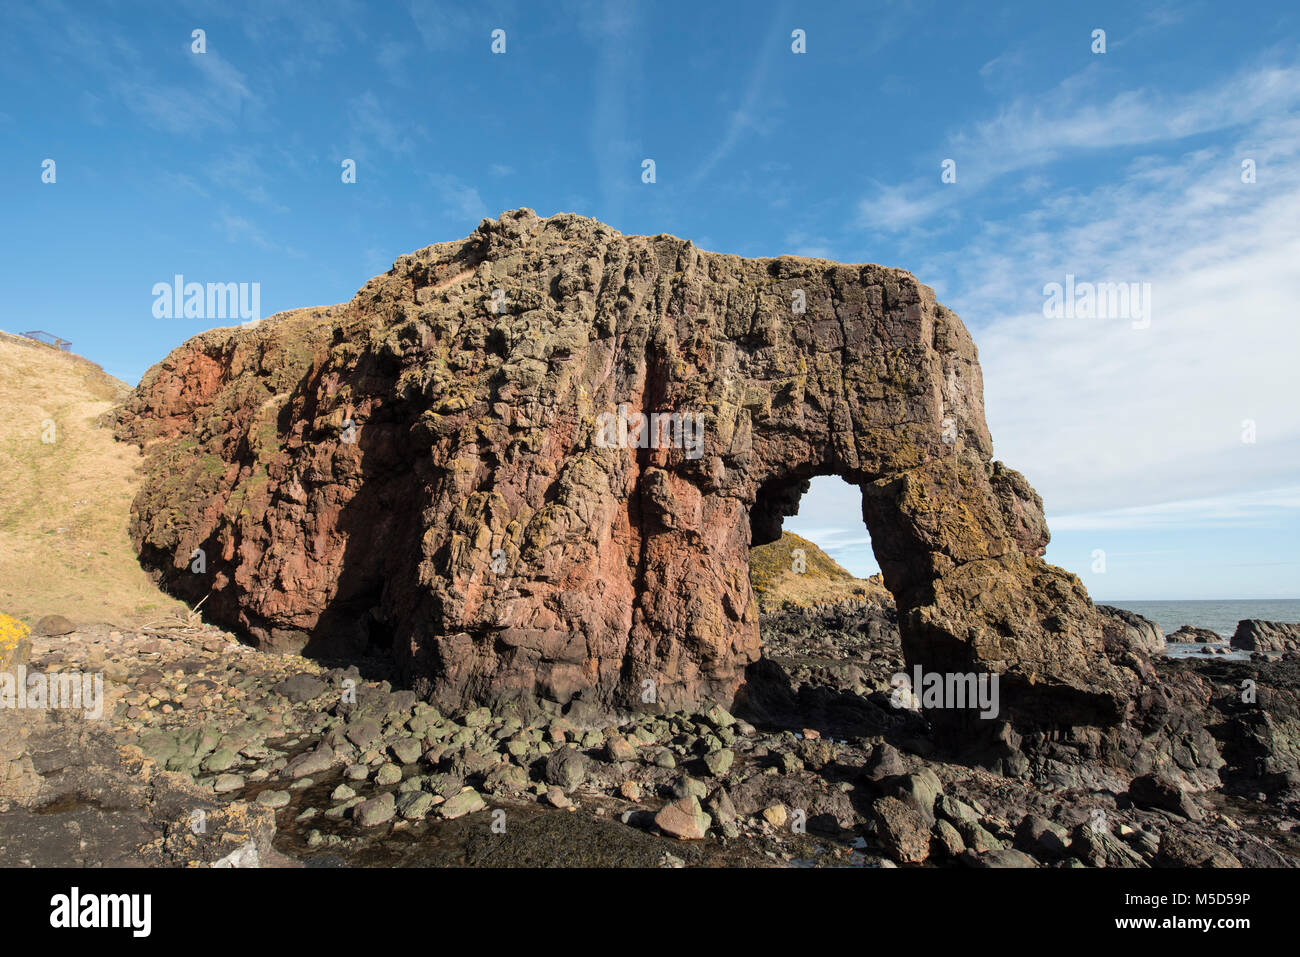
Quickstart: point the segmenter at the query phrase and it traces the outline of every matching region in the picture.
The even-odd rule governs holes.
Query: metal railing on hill
[[[71,341],[40,330],[35,330],[22,333],[20,335],[57,348],[64,351],[68,351],[71,345]]]

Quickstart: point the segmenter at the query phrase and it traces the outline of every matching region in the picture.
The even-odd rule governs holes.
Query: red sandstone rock
[[[132,533],[144,560],[170,589],[268,649],[353,653],[369,642],[390,643],[417,688],[450,708],[532,694],[565,701],[580,693],[595,704],[670,709],[733,700],[761,646],[747,570],[748,547],[774,540],[813,475],[836,474],[863,489],[863,515],[898,612],[909,666],[1002,673],[1004,703],[1079,722],[1114,720],[1128,689],[1102,653],[1102,623],[1078,579],[1040,559],[1048,539],[1040,500],[1021,475],[992,461],[976,348],[962,322],[906,271],[791,257],[758,260],[708,253],[672,236],[626,237],[590,219],[520,210],[484,222],[472,236],[404,256],[345,305],[280,314],[253,327],[213,330],[186,342],[147,374],[120,417],[119,432],[149,452],[149,480],[134,504]],[[601,416],[620,412],[701,415],[703,444],[605,449]],[[205,571],[191,571],[196,548],[204,550]]]

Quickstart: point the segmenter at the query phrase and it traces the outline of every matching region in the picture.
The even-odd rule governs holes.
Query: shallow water
[[[1212,645],[1208,643],[1184,643],[1180,642],[1172,643],[1167,642],[1165,646],[1165,652],[1168,657],[1175,658],[1191,658],[1203,660],[1249,661],[1251,652],[1245,650],[1229,649],[1226,653],[1216,654],[1204,654],[1206,647],[1226,648],[1226,645]]]

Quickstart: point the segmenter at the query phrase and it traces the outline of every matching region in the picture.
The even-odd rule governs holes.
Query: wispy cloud
[[[384,104],[384,100],[368,90],[348,100],[345,107],[349,132],[348,156],[358,159],[372,155],[371,146],[392,154],[409,154],[414,150],[416,138],[423,138],[423,129],[412,126],[398,119],[399,113]]]
[[[1169,528],[1202,528],[1214,526],[1253,527],[1271,527],[1284,512],[1294,514],[1300,507],[1300,485],[1292,487],[1216,497],[1167,502],[1152,505],[1055,516],[1051,522],[1054,532]]]
[[[776,12],[767,33],[764,45],[753,57],[753,65],[743,88],[739,104],[728,114],[723,136],[691,176],[691,183],[698,186],[738,145],[745,133],[770,128],[770,123],[762,116],[766,79],[772,58],[779,47],[784,29],[790,23],[783,7]]]
[[[83,100],[93,121],[100,118],[99,106],[105,98],[121,104],[147,126],[166,133],[193,136],[215,129],[227,131],[262,110],[262,97],[253,91],[242,72],[214,48],[202,54],[191,53],[189,33],[177,36],[175,43],[163,48],[143,48],[127,33],[103,21],[91,24],[79,9],[73,9],[58,0],[48,0],[38,8],[15,13],[12,25],[24,28],[34,43],[45,45],[57,36],[60,55],[71,55],[96,75],[100,84],[95,94]]]
[[[1066,79],[1045,95],[1018,97],[989,119],[953,133],[944,144],[936,146],[933,172],[906,184],[876,184],[858,206],[861,226],[893,232],[925,223],[1007,175],[1045,165],[1067,157],[1118,149],[1134,149],[1184,140],[1192,136],[1242,127],[1300,107],[1300,66],[1278,65],[1247,70],[1206,88],[1172,95],[1161,91],[1141,89],[1103,95],[1099,89],[1104,73],[1094,65]],[[957,163],[958,179],[954,185],[940,182],[940,160],[950,158]]]
[[[642,75],[639,46],[631,42],[637,33],[642,11],[636,3],[605,4],[567,0],[564,10],[594,52],[593,95],[588,133],[588,145],[593,157],[602,218],[617,226],[622,222],[623,198],[630,186],[637,181],[639,166],[645,155],[638,156],[640,141],[634,137],[628,122],[639,94],[640,79]]]
[[[1171,513],[1188,522],[1201,507],[1205,523],[1223,520],[1212,504],[1229,496],[1289,487],[1300,470],[1300,411],[1294,401],[1295,356],[1300,355],[1300,327],[1294,322],[1294,303],[1300,300],[1300,160],[1300,119],[1284,115],[1260,121],[1242,133],[1242,144],[1200,149],[1168,158],[1146,157],[1132,163],[1120,181],[1044,199],[1018,215],[985,225],[967,248],[930,264],[949,279],[947,300],[974,328],[985,376],[987,413],[999,456],[1024,471],[1043,495],[1051,515],[1069,515],[1074,527],[1082,527],[1081,512],[1105,511],[1108,525],[1125,518],[1143,522]],[[1150,283],[1152,304],[1149,328],[1137,328],[1127,319],[1048,319],[1042,314],[1044,284],[1064,281],[1068,273],[1081,280]],[[1257,162],[1258,183],[1242,183],[1241,164],[1246,157]],[[1283,496],[1278,507],[1291,508],[1292,500]]]
[[[476,21],[469,7],[464,4],[437,2],[433,0],[409,0],[407,10],[414,26],[425,47],[431,51],[444,51],[462,46],[470,40]],[[487,43],[487,33],[482,33],[483,43]]]
[[[253,202],[281,213],[288,212],[288,208],[273,197],[269,185],[271,181],[268,169],[271,165],[258,149],[240,145],[216,157],[206,165],[205,171],[210,182],[219,191],[236,193]]]
[[[220,216],[219,224],[224,231],[228,241],[237,244],[250,244],[259,249],[299,259],[305,258],[305,254],[299,250],[269,239],[257,225],[242,216],[224,211]]]
[[[430,174],[429,180],[445,213],[457,219],[476,224],[489,215],[489,209],[476,188],[454,176],[447,174]]]

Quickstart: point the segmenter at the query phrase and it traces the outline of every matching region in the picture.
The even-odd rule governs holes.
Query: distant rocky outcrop
[[[1223,637],[1216,632],[1210,629],[1189,625],[1184,625],[1167,635],[1165,641],[1172,643],[1220,643],[1224,641]]]
[[[254,326],[210,331],[191,339],[148,372],[120,415],[119,434],[148,450],[148,478],[133,507],[132,533],[144,563],[173,591],[269,649],[354,653],[368,644],[390,646],[414,689],[451,708],[521,696],[663,710],[732,700],[760,651],[758,612],[748,571],[749,547],[773,542],[814,475],[835,474],[862,489],[862,514],[897,610],[905,658],[934,672],[999,672],[1006,713],[1072,724],[1117,722],[1138,679],[1104,655],[1105,617],[1094,609],[1079,579],[1041,559],[1048,539],[1041,501],[1021,475],[993,460],[975,344],[959,319],[907,271],[802,258],[748,259],[706,252],[674,236],[625,236],[591,219],[518,210],[484,222],[471,236],[404,256],[345,305],[283,314]],[[653,442],[638,417],[656,414],[667,427]]]
[[[1097,611],[1121,624],[1125,629],[1126,636],[1131,645],[1149,654],[1164,654],[1164,640],[1162,629],[1154,622],[1132,611],[1108,605],[1095,605]]]
[[[1231,640],[1232,647],[1245,650],[1268,652],[1289,652],[1300,651],[1300,624],[1265,621],[1254,619],[1244,619],[1239,622]]]

